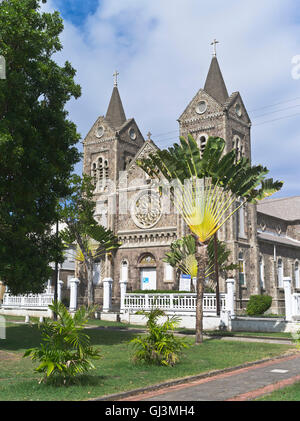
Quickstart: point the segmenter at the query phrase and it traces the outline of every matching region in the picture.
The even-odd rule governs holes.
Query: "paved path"
[[[160,390],[148,392],[118,400],[131,401],[215,401],[238,400],[249,400],[290,384],[300,380],[300,356],[297,352],[297,354],[243,368],[227,373],[219,374],[214,376],[193,381],[188,383],[171,386]]]

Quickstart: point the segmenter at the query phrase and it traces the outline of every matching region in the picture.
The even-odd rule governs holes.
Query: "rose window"
[[[131,215],[136,225],[142,228],[150,228],[156,224],[159,220],[161,216],[161,207],[160,196],[156,193],[152,191],[148,191],[146,192],[142,192],[136,199],[133,203],[131,209]]]

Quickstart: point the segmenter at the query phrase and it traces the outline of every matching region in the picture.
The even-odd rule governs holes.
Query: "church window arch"
[[[121,264],[121,280],[124,281],[128,281],[128,271],[129,267],[128,262],[126,259],[124,259]]]
[[[104,169],[105,175],[105,179],[108,180],[109,176],[109,169],[108,160],[105,160],[104,163]]]
[[[95,161],[92,165],[92,174],[91,174],[92,176],[94,185],[96,186],[97,178],[97,165]]]
[[[146,253],[146,254],[141,255],[139,259],[139,265],[144,266],[150,265],[151,266],[156,265],[156,261],[154,256],[150,253]]]
[[[199,135],[197,139],[197,143],[200,150],[200,153],[202,157],[207,141],[208,137],[208,135],[207,134],[203,133]]]
[[[236,161],[239,161],[242,157],[244,152],[243,150],[243,146],[240,137],[236,135],[237,136],[234,136],[232,143],[232,149],[234,149],[236,154]]]
[[[281,258],[279,258],[277,264],[277,272],[278,282],[278,286],[279,288],[283,288],[283,272],[284,274],[283,266],[283,262]]]

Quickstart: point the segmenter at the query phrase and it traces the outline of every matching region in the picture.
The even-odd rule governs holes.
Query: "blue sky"
[[[299,2],[295,0],[226,0],[212,0],[208,1],[196,0],[48,0],[45,10],[59,9],[64,19],[65,28],[61,38],[64,48],[55,58],[61,63],[68,59],[77,71],[76,81],[82,86],[82,98],[70,101],[67,108],[83,139],[99,115],[105,115],[113,86],[113,72],[119,70],[119,90],[127,118],[134,117],[144,136],[150,129],[154,141],[161,147],[166,147],[178,140],[178,124],[176,120],[199,89],[203,87],[211,59],[211,41],[216,37],[220,42],[218,49],[218,58],[229,94],[239,90],[252,121],[252,160],[254,164],[261,163],[269,168],[271,177],[285,181],[283,189],[273,197],[300,195],[300,79],[292,78],[292,58],[300,54],[300,21]],[[81,164],[75,170],[81,173]]]

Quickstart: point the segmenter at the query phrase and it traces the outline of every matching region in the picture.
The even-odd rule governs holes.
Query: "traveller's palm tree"
[[[217,137],[209,137],[203,154],[192,136],[188,135],[187,139],[180,137],[180,144],[175,144],[166,150],[159,150],[145,158],[138,161],[138,165],[151,177],[172,182],[171,192],[175,207],[183,218],[197,240],[197,249],[196,256],[198,264],[197,279],[196,337],[197,344],[203,341],[202,327],[203,309],[202,305],[205,274],[208,258],[207,244],[210,239],[231,216],[246,202],[255,203],[279,190],[284,183],[265,178],[268,173],[267,168],[260,165],[252,167],[249,159],[242,157],[237,163],[235,149],[224,155],[225,141]],[[233,206],[238,199],[242,199],[238,207]]]

